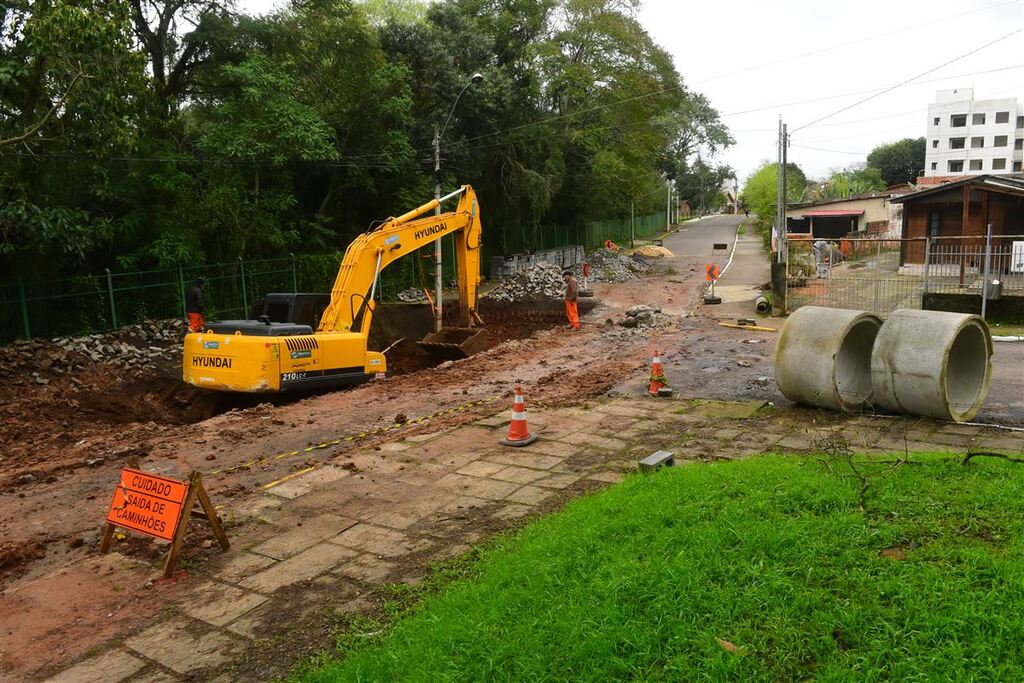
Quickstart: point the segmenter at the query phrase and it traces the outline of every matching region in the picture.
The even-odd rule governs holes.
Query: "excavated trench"
[[[275,394],[236,394],[198,389],[177,379],[177,368],[166,368],[163,376],[135,381],[106,389],[80,392],[76,408],[79,417],[86,416],[91,420],[111,424],[151,421],[164,424],[192,424],[232,410],[248,408],[263,403],[282,405],[333,389]],[[438,365],[446,360],[430,354],[416,343],[431,331],[434,324],[432,310],[428,304],[389,303],[378,305],[368,345],[373,350],[387,350],[388,374],[394,376],[420,371]],[[485,322],[486,350],[507,341],[526,338],[536,332],[565,323],[564,304],[559,301],[493,303],[483,299],[479,311]],[[445,310],[445,325],[457,325],[457,302],[453,301]],[[583,315],[597,305],[593,299],[580,300],[580,311]],[[65,414],[62,419],[75,419],[72,415]]]

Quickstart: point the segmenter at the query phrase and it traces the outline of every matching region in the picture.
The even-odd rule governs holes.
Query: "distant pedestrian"
[[[205,284],[205,279],[201,277],[195,279],[195,280],[186,293],[186,309],[190,331],[195,333],[202,332],[205,326],[204,315],[205,308],[203,292]]]
[[[569,324],[574,330],[580,330],[580,324],[577,304],[579,289],[578,283],[572,271],[566,270],[563,274],[563,279],[566,284],[565,302],[566,308],[566,312]]]

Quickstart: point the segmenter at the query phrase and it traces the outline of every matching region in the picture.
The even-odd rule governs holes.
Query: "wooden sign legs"
[[[207,520],[211,526],[222,550],[227,550],[230,546],[220,520],[208,495],[202,487],[200,472],[193,472],[189,481],[189,491],[182,509],[182,516],[165,563],[163,577],[168,578],[172,575],[179,558],[188,524],[192,514]],[[202,509],[192,511],[197,498]]]

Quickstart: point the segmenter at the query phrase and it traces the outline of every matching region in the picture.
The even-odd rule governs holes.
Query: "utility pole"
[[[671,229],[671,217],[670,213],[671,199],[671,179],[667,175],[666,180],[667,188],[666,211],[666,233]]]
[[[634,216],[634,203],[635,202],[631,201],[630,206],[630,248],[635,248],[635,239]]]
[[[780,116],[779,125],[777,156],[777,195],[772,260],[771,264],[772,310],[773,315],[784,315],[787,311],[787,290],[786,197],[786,175],[788,135],[786,126],[782,121]]]
[[[442,239],[438,238],[434,244],[435,286],[435,332],[441,330],[443,326],[443,281],[442,258]],[[441,211],[440,206],[441,189],[440,184],[441,180],[440,163],[440,129],[435,123],[433,144],[434,148],[434,198],[438,202],[435,208],[435,216],[440,215]]]

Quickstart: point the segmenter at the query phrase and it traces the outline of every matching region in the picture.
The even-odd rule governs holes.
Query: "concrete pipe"
[[[811,306],[803,306],[790,316],[782,329],[777,343],[775,361],[775,374],[777,385],[785,397],[795,402],[849,412],[856,412],[869,404],[872,392],[871,377],[871,351],[882,320],[868,312]]]
[[[755,300],[755,309],[757,313],[763,314],[767,314],[771,312],[771,304],[767,297],[763,296],[758,296]]]
[[[910,310],[896,310],[885,322],[875,341],[870,364],[875,405],[889,410],[959,422],[971,420],[979,411],[988,393],[991,373],[992,339],[987,325],[980,316],[936,311]]]

